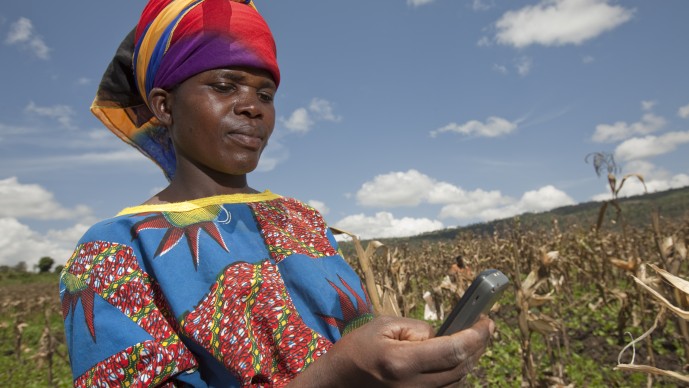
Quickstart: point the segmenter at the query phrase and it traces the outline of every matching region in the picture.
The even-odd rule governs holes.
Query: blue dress
[[[265,191],[259,194],[224,195],[177,203],[127,208],[115,217],[95,224],[82,238],[61,274],[60,289],[67,341],[75,386],[205,386],[224,387],[257,385],[264,386],[283,386],[324,353],[345,333],[372,319],[371,306],[362,282],[339,252],[334,237],[317,211],[301,202]]]

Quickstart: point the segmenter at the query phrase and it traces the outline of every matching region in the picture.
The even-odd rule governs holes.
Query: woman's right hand
[[[476,364],[480,357],[484,353],[494,329],[494,323],[484,316],[472,327],[449,336],[434,337],[434,332],[431,326],[425,322],[407,318],[379,317],[342,337],[326,354],[317,360],[298,376],[290,386],[301,387],[336,386],[395,387],[439,387],[449,385],[463,380]]]

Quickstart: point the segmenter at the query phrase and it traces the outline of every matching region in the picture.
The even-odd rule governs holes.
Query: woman
[[[430,326],[421,321],[387,317],[373,318],[364,286],[338,252],[336,242],[318,212],[299,201],[249,187],[246,174],[254,170],[275,126],[274,98],[280,79],[272,33],[250,1],[210,0],[150,0],[135,30],[125,39],[104,76],[91,110],[109,129],[157,163],[171,183],[142,205],[125,209],[113,218],[94,225],[80,241],[61,276],[62,306],[75,386],[329,386],[374,385],[443,386],[463,379],[484,351],[494,324],[484,318],[466,332],[435,339]]]

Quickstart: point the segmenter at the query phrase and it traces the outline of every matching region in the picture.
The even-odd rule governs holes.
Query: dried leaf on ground
[[[689,383],[689,375],[685,375],[672,371],[665,370],[650,366],[646,365],[619,364],[613,369],[616,370],[629,371],[636,372],[640,372],[657,375],[660,375],[673,378],[683,382]]]

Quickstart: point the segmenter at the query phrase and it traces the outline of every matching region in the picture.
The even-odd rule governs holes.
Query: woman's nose
[[[237,94],[237,98],[234,105],[234,113],[238,115],[245,115],[251,118],[257,118],[262,116],[260,101],[257,94],[255,90],[242,90]]]

